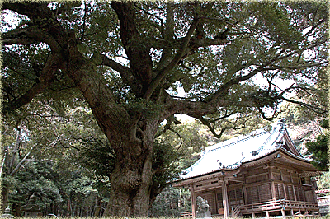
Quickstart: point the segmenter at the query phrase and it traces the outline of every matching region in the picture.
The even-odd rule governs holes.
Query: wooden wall
[[[316,203],[316,200],[314,196],[314,189],[312,185],[310,177],[300,178],[297,170],[293,169],[288,166],[278,166],[271,168],[271,177],[275,185],[275,196],[276,200],[281,199],[285,199],[287,200],[298,201]]]
[[[237,207],[235,206],[257,203],[262,203],[274,200],[284,199],[294,201],[300,201],[304,202],[317,203],[317,200],[315,196],[313,187],[308,184],[312,184],[310,178],[308,177],[301,179],[298,171],[288,166],[274,165],[274,163],[269,163],[266,165],[254,166],[244,170],[240,173],[239,179],[244,181],[241,183],[228,183],[228,200],[230,209]],[[218,214],[218,209],[223,207],[223,200],[222,189],[219,185],[220,181],[218,181],[217,185],[214,189],[210,188],[207,192],[203,192],[200,196],[207,200],[212,214]]]
[[[214,191],[209,192],[205,193],[204,193],[200,195],[202,198],[207,200],[210,207],[210,210],[211,214],[217,214],[217,210],[216,195]]]

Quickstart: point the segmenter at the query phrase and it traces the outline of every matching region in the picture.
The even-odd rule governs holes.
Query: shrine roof
[[[185,170],[185,174],[181,174],[181,179],[185,179],[205,174],[222,169],[236,169],[243,163],[258,159],[280,148],[286,150],[291,155],[297,158],[303,159],[302,158],[294,147],[289,136],[286,126],[281,119],[277,123],[273,124],[271,130],[261,129],[254,131],[247,135],[244,135],[227,140],[208,147],[201,154],[201,158],[192,166]],[[291,147],[286,146],[291,144]]]

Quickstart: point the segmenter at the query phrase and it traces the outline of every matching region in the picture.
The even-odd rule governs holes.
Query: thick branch
[[[24,45],[37,44],[41,42],[33,39],[21,39],[15,38],[17,39],[6,39],[2,40],[3,45],[10,45],[17,44]]]
[[[130,67],[136,80],[142,85],[144,91],[137,92],[137,96],[142,96],[144,92],[147,88],[152,79],[152,71],[153,63],[150,55],[149,54],[150,46],[145,43],[147,39],[143,35],[138,32],[136,21],[135,10],[132,2],[112,2],[111,5],[115,11],[120,21],[120,37],[125,49],[125,51],[130,61]]]
[[[173,9],[174,11],[173,4],[175,4],[171,2],[167,2],[166,24],[165,27],[165,33],[163,33],[163,36],[164,40],[169,42],[173,40],[174,36],[174,16]],[[172,54],[172,48],[168,47],[163,48],[163,52],[162,56],[158,65],[158,68],[161,69],[163,68],[170,63],[170,58]]]
[[[34,18],[35,15],[39,15],[40,19],[42,14],[44,18],[52,16],[51,12],[50,12],[49,8],[47,8],[48,3],[46,2],[11,2],[7,1],[9,2],[4,2],[2,5],[2,10],[7,10],[7,9],[18,13],[22,15],[25,15],[31,18]]]
[[[166,133],[167,130],[169,130],[175,133],[180,137],[182,137],[176,132],[175,132],[171,126],[173,123],[178,124],[180,123],[176,118],[174,115],[170,115],[167,119],[167,122],[163,129],[156,134],[155,137],[156,138],[160,136],[162,134]]]
[[[199,116],[199,119],[202,123],[208,127],[211,132],[215,137],[220,138],[223,134],[227,128],[225,127],[220,129],[222,130],[218,133],[217,134],[214,128],[211,124],[212,123],[201,116],[200,118]]]
[[[318,114],[324,114],[328,113],[328,110],[324,109],[321,108],[314,105],[312,105],[296,100],[290,99],[284,98],[286,97],[281,97],[281,99],[286,101],[289,102],[293,103],[306,107],[308,109],[309,109]]]
[[[18,44],[33,44],[43,42],[49,45],[53,52],[60,52],[61,48],[57,41],[52,37],[38,28],[34,26],[28,26],[30,27],[15,29],[7,32],[2,35],[3,39],[3,45]]]
[[[144,99],[149,99],[154,91],[165,77],[177,64],[180,61],[184,54],[186,54],[186,50],[190,41],[192,35],[195,30],[197,25],[199,21],[199,19],[194,19],[194,20],[183,41],[182,44],[177,53],[173,59],[167,66],[160,70],[156,77],[154,78],[150,84],[148,89],[144,95]]]
[[[37,95],[41,93],[53,82],[54,78],[55,72],[59,69],[61,61],[62,60],[59,54],[52,54],[48,59],[40,75],[39,83],[37,83],[26,93],[19,98],[13,101],[8,103],[4,103],[3,112],[5,113],[9,113],[16,109],[17,109],[28,103],[32,101],[33,98]]]
[[[14,38],[23,39],[27,38],[29,39],[48,44],[53,52],[59,52],[63,50],[67,49],[67,43],[68,37],[74,36],[73,30],[70,30],[63,28],[54,13],[50,9],[47,2],[22,2],[18,3],[3,3],[3,9],[8,9],[18,13],[29,17],[28,27],[24,28],[18,28],[14,30],[8,32],[3,35],[8,35],[3,38],[5,39],[16,39]],[[16,34],[22,34],[19,36]],[[6,43],[12,43],[7,41]]]
[[[27,161],[28,156],[30,155],[33,149],[36,145],[32,146],[34,147],[31,147],[30,151],[26,154],[24,158],[17,164],[15,168],[10,174],[11,176],[15,175],[15,174],[20,168],[25,161]]]
[[[130,85],[132,84],[134,80],[134,76],[132,74],[132,70],[129,68],[122,65],[107,57],[106,55],[102,54],[100,55],[102,59],[101,65],[103,65],[109,67],[118,72],[121,74],[122,79]]]
[[[76,45],[72,42],[69,56],[71,57],[67,72],[81,92],[92,110],[98,124],[109,140],[117,139],[117,141],[128,136],[127,130],[133,129],[132,124],[130,124],[130,117],[124,107],[116,103],[115,98],[112,92],[108,87],[104,77],[96,72],[93,68],[97,65],[80,54]],[[120,129],[125,127],[126,131]]]

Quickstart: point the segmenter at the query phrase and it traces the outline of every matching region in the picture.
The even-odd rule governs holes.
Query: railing
[[[280,200],[280,203],[284,206],[282,207],[297,208],[318,208],[318,204],[316,203],[312,203],[296,201],[284,200]]]
[[[283,208],[296,209],[313,209],[318,208],[318,204],[296,201],[285,200],[281,199],[283,200],[269,201],[271,202],[261,203],[257,203],[240,206],[240,210],[245,212],[262,211],[268,211],[275,210]]]
[[[240,212],[240,206],[236,206],[236,207],[232,209],[232,217],[235,218],[239,216]]]
[[[283,208],[288,209],[286,210],[293,209],[304,209],[307,211],[313,211],[318,209],[318,204],[305,202],[297,201],[293,201],[281,199],[282,200],[271,201],[263,203],[255,203],[246,205],[236,206],[236,207],[232,209],[232,217],[236,217],[243,213],[259,212],[264,211],[277,211]],[[188,218],[192,218],[192,212],[181,212],[181,217]]]
[[[185,218],[192,217],[192,212],[181,212],[180,216]]]

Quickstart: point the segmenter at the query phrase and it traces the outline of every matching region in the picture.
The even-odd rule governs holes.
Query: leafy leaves
[[[307,148],[309,153],[307,153],[312,155],[313,159],[312,163],[319,169],[324,170],[328,170],[329,168],[329,150],[328,146],[329,140],[329,127],[328,120],[326,119],[322,121],[321,122],[321,127],[325,129],[326,131],[318,136],[316,141],[314,142],[307,142],[306,145]]]

